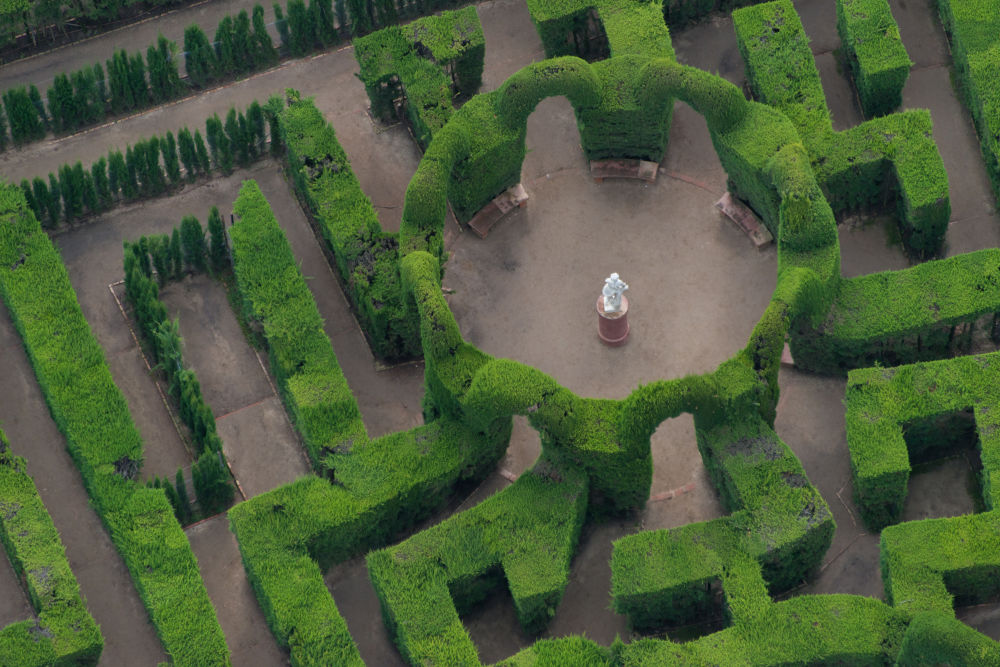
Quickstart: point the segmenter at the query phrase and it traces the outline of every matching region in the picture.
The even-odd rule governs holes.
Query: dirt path
[[[232,665],[264,665],[275,667],[288,664],[287,656],[274,640],[245,573],[235,536],[228,530],[228,519],[224,514],[188,527],[185,531],[198,560],[200,572],[216,611],[232,656]]]
[[[184,345],[184,361],[196,372],[206,401],[213,411],[225,454],[244,493],[249,497],[290,482],[311,471],[299,441],[286,416],[280,398],[276,395],[265,369],[244,336],[221,283],[205,275],[197,275],[167,286],[160,294],[171,315],[178,318]]]
[[[0,403],[0,421],[11,442],[13,451],[28,459],[28,471],[34,479],[42,499],[63,541],[71,568],[78,581],[89,610],[100,626],[105,643],[101,665],[153,665],[167,659],[124,564],[95,512],[91,509],[81,476],[66,449],[65,441],[51,417],[6,307],[0,304],[0,377],[4,378],[4,398]]]

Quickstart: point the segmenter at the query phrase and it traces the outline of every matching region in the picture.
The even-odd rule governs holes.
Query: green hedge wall
[[[929,112],[910,111],[873,120],[841,133],[833,132],[830,115],[808,40],[790,0],[776,1],[736,10],[733,15],[738,44],[746,65],[747,79],[756,98],[777,108],[790,119],[801,137],[815,168],[817,178],[834,211],[839,212],[879,205],[891,195],[896,200],[900,229],[906,246],[912,254],[925,258],[939,253],[950,214],[947,174],[932,138]]]
[[[992,0],[941,0],[937,5],[945,29],[951,39],[951,50],[955,73],[964,102],[970,111],[980,138],[982,154],[996,197],[1000,200],[1000,88],[997,84],[1000,61],[1000,14]]]
[[[405,309],[399,281],[397,236],[383,231],[371,202],[363,192],[332,127],[310,100],[294,100],[278,117],[288,166],[298,193],[308,206],[333,257],[333,264],[376,356],[388,359],[411,358],[419,354],[420,344],[415,328]]]
[[[83,315],[58,252],[27,207],[20,189],[9,185],[0,191],[0,292],[18,330],[55,423],[66,438],[68,449],[80,470],[93,506],[104,522],[131,575],[166,651],[177,665],[208,665],[229,664],[229,651],[199,573],[193,552],[162,490],[142,487],[133,481],[142,463],[142,444],[121,391],[115,386],[103,353]]]
[[[663,11],[664,19],[671,30],[676,30],[697,22],[711,14],[717,12],[729,13],[739,7],[755,4],[762,0],[663,0]]]
[[[512,485],[477,505],[391,548],[370,553],[367,558],[368,571],[381,603],[385,623],[404,657],[412,664],[480,665],[476,650],[458,615],[480,601],[506,579],[522,627],[529,633],[542,632],[555,612],[569,578],[569,566],[586,512],[587,476],[576,468],[563,466],[544,457]]]
[[[84,604],[76,578],[71,570],[60,538],[31,478],[27,473],[25,460],[13,454],[5,434],[0,430],[0,539],[16,575],[22,581],[37,618],[11,624],[0,629],[0,664],[33,667],[45,665],[95,665],[103,651],[103,639],[98,626]]]
[[[1000,352],[884,369],[874,368],[852,371],[848,376],[846,424],[856,499],[866,523],[876,530],[899,520],[907,494],[907,484],[912,461],[947,455],[971,435],[971,419],[948,419],[960,412],[973,410],[983,468],[981,473],[983,501],[987,509],[1000,506],[1000,438],[993,434],[1000,418],[991,414],[1000,402]]]
[[[237,283],[248,320],[262,323],[271,361],[271,367],[291,416],[299,431],[314,469],[322,475],[330,465],[325,459],[336,452],[367,442],[367,434],[356,402],[339,366],[331,344],[323,328],[323,321],[285,235],[255,181],[247,180],[242,186],[233,208],[238,221],[229,229],[233,247],[233,264]]]
[[[611,56],[636,55],[673,58],[674,54],[668,31],[665,27],[663,9],[659,1],[643,0],[527,0],[528,9],[544,47],[547,58],[573,55],[593,61]]]
[[[797,365],[808,370],[834,374],[845,374],[848,370],[875,364],[893,365],[937,358],[967,348],[971,340],[972,328],[984,320],[991,329],[994,325],[991,315],[1000,311],[1000,249],[988,249],[928,262],[903,270],[882,272],[839,281],[832,307],[818,323],[800,320],[793,326],[790,346]]]
[[[404,97],[407,116],[418,144],[425,150],[432,138],[444,125],[453,113],[452,97],[457,94],[472,96],[480,86],[485,53],[485,40],[475,8],[470,6],[461,10],[445,12],[440,15],[422,18],[404,26],[392,26],[354,40],[355,55],[360,65],[360,76],[371,102],[373,116],[389,119],[395,116],[394,99]]]
[[[902,92],[912,64],[901,41],[898,27],[886,0],[837,0],[837,27],[844,53],[849,64],[864,114],[869,117],[886,115],[899,107],[902,102]]]
[[[882,576],[887,602],[910,612],[935,611],[953,614],[954,607],[991,601],[1000,591],[1000,512],[990,511],[983,513],[958,517],[913,521],[886,527],[881,533],[881,554]]]
[[[936,664],[966,665],[970,667],[988,667],[1000,663],[1000,645],[947,613],[926,612],[915,614],[907,630],[896,663],[902,666]]]

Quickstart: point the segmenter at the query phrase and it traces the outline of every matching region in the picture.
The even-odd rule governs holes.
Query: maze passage
[[[688,63],[669,31],[718,8],[715,2],[496,0],[537,29],[537,51],[496,89],[479,92],[495,43],[486,5],[400,22],[438,7],[410,3],[290,1],[275,28],[283,44],[276,48],[257,9],[220,24],[217,49],[191,28],[186,78],[196,90],[337,44],[353,26],[352,49],[283,64],[237,86],[218,88],[154,114],[165,126],[85,165],[72,152],[48,179],[11,176],[0,192],[0,293],[96,511],[126,565],[170,662],[180,665],[238,664],[265,641],[295,664],[358,665],[394,658],[416,665],[477,665],[498,660],[475,642],[462,617],[506,592],[524,639],[500,659],[500,665],[844,664],[998,664],[1000,643],[957,619],[956,608],[997,602],[1000,567],[994,500],[998,488],[995,426],[1000,254],[987,238],[976,251],[950,255],[952,199],[943,154],[928,109],[900,109],[914,51],[884,0],[839,0],[828,15],[867,121],[836,133],[803,22],[815,8],[780,0],[743,7],[690,29],[705,39],[725,27],[724,49],[745,66],[747,89]],[[488,353],[441,282],[448,271],[469,261],[453,244],[462,224],[516,182],[545,194],[605,158],[660,162],[657,178],[711,191],[724,186],[772,231],[777,244],[755,256],[774,279],[769,300],[746,339],[713,369],[659,379],[606,398],[576,394],[567,378]],[[235,499],[217,426],[158,290],[190,269],[222,275],[246,341],[258,345],[312,473]],[[126,398],[144,391],[113,375],[77,299],[66,265],[99,256],[49,231],[87,220],[60,233],[106,245],[127,239],[120,271],[144,343],[154,354],[194,445],[197,516],[183,496],[184,477],[139,484],[145,449]],[[91,665],[111,650],[82,598],[37,492],[4,439],[0,454],[0,535],[38,616],[0,630],[0,661],[28,665],[75,661]],[[949,0],[940,9],[984,154],[981,176],[994,173],[990,144],[998,112],[989,97],[995,41],[977,32],[996,0]],[[648,521],[658,426],[690,414],[694,437],[655,460],[697,452],[703,467],[689,484],[708,488],[722,504],[708,520]],[[901,522],[913,465],[974,447],[980,459],[980,513]],[[351,361],[340,334],[366,340],[373,376],[418,361],[424,390],[408,406],[424,423],[378,437],[344,370]],[[862,275],[849,271],[837,218],[888,208],[898,220],[903,247],[880,254],[912,266]],[[813,381],[847,425],[838,468],[816,452],[813,431],[781,429],[792,418],[781,394]],[[149,83],[140,62],[119,50],[109,105],[183,84],[164,37],[147,56]],[[552,132],[547,98],[564,98],[578,161],[522,178],[536,141],[528,123]],[[331,318],[283,198],[312,223],[308,249],[321,248],[357,320]],[[564,623],[574,586],[610,607],[629,632],[598,642]],[[225,553],[193,552],[182,525],[226,510],[232,571],[221,572]],[[20,142],[11,162],[26,170],[42,120],[28,87],[7,97]],[[673,207],[657,184],[587,181],[628,215],[639,206]],[[537,430],[541,455],[522,472],[496,472],[510,449],[515,415]],[[843,557],[881,577],[881,591],[829,581],[828,565]],[[344,86],[331,96],[328,79],[263,92],[254,86],[319,66]],[[381,163],[411,155],[413,171],[399,200],[389,201]],[[710,176],[681,174],[684,147],[711,143]],[[635,348],[580,353],[579,365],[615,369]],[[515,211],[502,235],[484,240],[496,263],[527,220]],[[151,197],[171,197],[152,217],[119,229],[116,219]],[[331,594],[330,573],[363,573],[362,596]],[[678,284],[636,288],[636,313],[647,332],[665,323],[642,321],[641,299]],[[241,586],[248,609],[225,606],[217,590]],[[367,605],[382,612],[360,634],[351,618]],[[379,217],[399,207],[400,231],[384,230]],[[212,210],[208,235],[185,208]],[[575,570],[583,552],[611,570]],[[685,353],[679,339],[648,365]],[[195,113],[206,120],[204,136],[183,126]],[[190,535],[223,529],[218,521],[187,527]],[[713,244],[733,241],[722,220],[719,224]],[[57,132],[69,127],[57,94]],[[157,217],[176,208],[175,232]],[[271,633],[247,639],[255,619]],[[136,91],[119,86],[131,67]]]

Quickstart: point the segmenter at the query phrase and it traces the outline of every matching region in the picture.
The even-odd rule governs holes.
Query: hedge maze
[[[998,664],[1000,644],[956,619],[954,608],[992,601],[1000,594],[1000,541],[995,497],[1000,491],[1000,352],[955,356],[1000,329],[1000,250],[991,248],[854,278],[843,278],[836,214],[894,203],[907,251],[921,260],[939,255],[950,215],[948,181],[926,109],[895,112],[910,64],[885,0],[839,0],[837,27],[868,122],[836,134],[805,31],[791,2],[780,0],[735,10],[731,18],[753,99],[721,77],[677,62],[668,29],[740,3],[527,0],[547,58],[519,70],[494,91],[480,93],[486,42],[475,6],[395,26],[393,3],[349,11],[359,33],[353,44],[373,116],[386,118],[401,110],[423,155],[406,191],[399,232],[385,232],[333,128],[315,102],[294,91],[206,125],[212,157],[184,130],[184,175],[156,141],[125,175],[136,191],[247,165],[269,153],[279,158],[376,358],[392,361],[423,358],[423,425],[371,438],[285,227],[255,180],[243,181],[228,227],[217,209],[210,212],[208,241],[198,220],[186,217],[174,233],[127,241],[123,261],[126,291],[144,340],[160,363],[198,449],[203,516],[225,508],[232,496],[212,413],[183,357],[177,325],[159,298],[159,288],[187,272],[210,271],[226,284],[250,338],[259,333],[282,402],[313,472],[231,506],[227,517],[248,579],[273,637],[296,665],[363,665],[362,655],[323,577],[332,566],[362,555],[388,632],[402,657],[413,665],[480,665],[481,656],[461,617],[497,590],[507,588],[523,631],[541,636],[557,613],[586,524],[634,514],[648,503],[653,479],[652,435],[665,420],[692,415],[698,452],[726,515],[664,530],[638,530],[613,542],[610,602],[636,634],[605,647],[582,636],[543,638],[497,664],[615,666],[733,664]],[[621,400],[578,396],[549,375],[518,361],[493,357],[466,340],[441,288],[447,260],[444,231],[449,204],[461,222],[521,178],[529,118],[541,101],[557,95],[572,104],[585,157],[663,159],[676,99],[702,116],[731,190],[761,217],[776,237],[777,284],[746,345],[712,371],[640,385]],[[129,572],[168,655],[178,665],[230,665],[229,649],[182,524],[192,518],[179,484],[138,482],[144,444],[80,306],[59,252],[40,223],[58,224],[66,196],[9,184],[0,191],[0,293],[91,500]],[[821,568],[837,529],[831,507],[776,429],[781,357],[787,339],[799,369],[847,377],[845,411],[855,507],[870,530],[881,533],[881,572],[885,598],[797,592]],[[18,665],[94,664],[104,646],[37,491],[4,437],[0,441],[0,538],[38,616],[0,630],[0,662]],[[983,63],[997,51],[985,35],[989,2],[949,0],[940,7],[988,163],[999,109],[988,102],[998,74]],[[900,523],[913,465],[965,449],[979,455],[981,513]],[[473,507],[442,516],[449,500],[485,479],[507,452],[515,416],[524,416],[540,436],[541,455],[517,480]],[[676,641],[677,629],[710,619],[722,626],[690,641]],[[127,195],[120,184],[96,202],[69,200],[95,213]],[[66,184],[100,181],[81,167],[67,167]],[[305,5],[289,3],[289,24],[295,26]]]

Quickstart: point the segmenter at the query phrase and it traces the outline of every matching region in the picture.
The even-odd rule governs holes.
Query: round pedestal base
[[[598,333],[601,341],[610,346],[619,346],[624,344],[628,337],[630,329],[627,316],[629,305],[628,298],[622,295],[621,310],[614,312],[606,313],[604,309],[604,295],[598,297],[596,307],[598,315]]]

